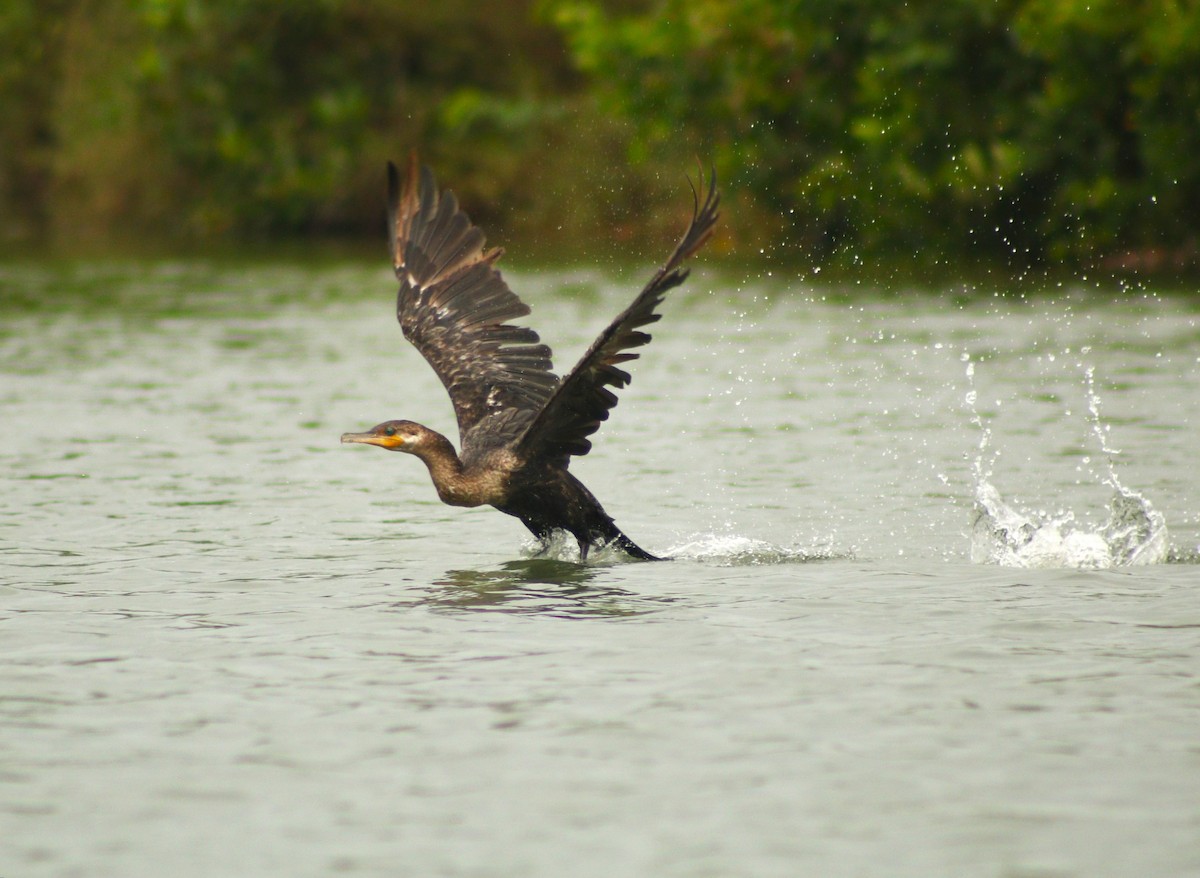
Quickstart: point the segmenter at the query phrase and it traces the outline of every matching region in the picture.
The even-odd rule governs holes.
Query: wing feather
[[[448,391],[458,422],[461,443],[465,450],[472,432],[488,432],[487,443],[501,443],[514,440],[550,397],[559,381],[552,371],[551,352],[534,330],[507,322],[530,314],[530,309],[508,287],[494,265],[502,250],[484,250],[485,235],[469,221],[452,192],[439,193],[432,170],[419,164],[413,152],[402,186],[398,169],[388,164],[389,198],[389,234],[394,267],[400,283],[396,312],[404,335],[428,361]],[[475,431],[486,418],[492,429]]]
[[[591,448],[590,435],[597,431],[618,400],[614,390],[628,386],[632,376],[616,365],[636,359],[641,355],[630,350],[646,345],[652,336],[640,329],[662,319],[656,310],[667,291],[681,284],[688,274],[681,264],[700,249],[712,235],[718,216],[719,196],[714,169],[704,198],[693,186],[693,216],[688,228],[669,258],[634,300],[600,335],[529,424],[518,443],[519,453],[532,456],[547,456],[565,466],[571,456],[585,455]]]

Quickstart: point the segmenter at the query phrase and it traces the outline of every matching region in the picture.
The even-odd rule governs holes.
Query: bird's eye
[[[397,431],[395,427],[390,426],[384,429],[384,434],[390,437],[395,436]]]

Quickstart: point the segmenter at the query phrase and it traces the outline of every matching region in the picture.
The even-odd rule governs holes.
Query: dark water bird
[[[636,559],[659,560],[624,535],[594,496],[568,469],[571,458],[589,453],[593,435],[618,401],[614,390],[627,386],[631,376],[619,366],[640,356],[631,350],[650,342],[651,336],[640,329],[661,319],[656,311],[666,292],[682,283],[688,274],[680,265],[708,241],[718,217],[719,198],[714,171],[706,191],[693,189],[694,205],[690,225],[669,258],[634,299],[603,331],[572,370],[560,379],[552,370],[551,351],[534,330],[508,322],[529,314],[531,309],[509,289],[495,265],[502,252],[499,248],[485,249],[485,237],[461,209],[452,191],[439,192],[431,169],[420,165],[412,154],[401,190],[398,168],[388,163],[389,227],[394,268],[400,283],[396,312],[404,335],[425,357],[448,391],[457,418],[461,451],[440,433],[408,420],[388,420],[363,433],[345,433],[340,440],[414,454],[425,463],[441,501],[465,508],[487,504],[518,518],[545,546],[557,529],[570,532],[578,543],[581,559],[586,559],[590,548],[612,544]]]

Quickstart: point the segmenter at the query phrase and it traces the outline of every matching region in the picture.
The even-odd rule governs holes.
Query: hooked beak
[[[391,450],[400,448],[403,444],[403,438],[399,436],[389,436],[367,432],[368,433],[344,433],[341,437],[341,443],[354,443],[374,445]]]

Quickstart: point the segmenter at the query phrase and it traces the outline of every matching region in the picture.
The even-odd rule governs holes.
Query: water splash
[[[673,559],[690,560],[720,566],[749,566],[801,563],[850,558],[848,554],[838,552],[827,546],[819,546],[805,549],[780,546],[762,540],[730,534],[718,534],[708,533],[690,536],[686,541],[667,550],[667,555]]]
[[[555,531],[548,540],[544,542],[533,539],[527,540],[522,547],[522,554],[528,559],[581,563],[577,540],[567,531]],[[596,566],[604,566],[631,561],[630,557],[613,545],[594,547],[590,550],[586,564]]]
[[[971,535],[971,562],[1028,568],[1062,567],[1092,569],[1164,563],[1169,557],[1168,534],[1165,519],[1145,496],[1124,486],[1118,478],[1113,460],[1120,451],[1109,444],[1109,428],[1100,418],[1100,399],[1096,392],[1093,367],[1086,368],[1086,390],[1091,427],[1104,456],[1106,471],[1100,480],[1113,490],[1107,522],[1099,528],[1091,528],[1077,521],[1071,510],[1051,515],[1016,509],[1007,503],[990,481],[996,457],[989,453],[991,432],[976,409],[977,394],[973,385],[975,364],[964,354],[969,390],[965,399],[981,437],[972,470],[975,484],[975,497]]]

